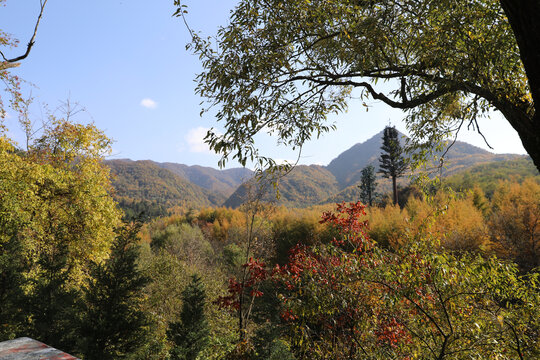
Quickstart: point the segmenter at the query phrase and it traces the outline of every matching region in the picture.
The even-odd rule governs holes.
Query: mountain
[[[342,153],[330,162],[327,168],[336,178],[339,184],[341,189],[357,184],[361,178],[361,172],[363,168],[369,165],[373,165],[378,172],[379,166],[379,158],[381,151],[383,130],[363,143],[358,143]],[[447,176],[468,168],[477,164],[497,161],[512,160],[523,156],[512,154],[495,154],[480,148],[464,142],[456,141],[450,148],[445,156],[443,176]],[[402,139],[401,144],[404,145],[407,137],[400,132],[398,136]],[[438,155],[442,155],[441,151]]]
[[[154,163],[160,167],[166,169],[199,186],[208,190],[219,193],[228,198],[238,187],[241,184],[253,177],[253,171],[246,168],[236,168],[223,170],[219,170],[209,167],[197,166],[199,165],[191,166],[175,163],[166,162],[164,163]]]
[[[290,173],[279,179],[279,193],[280,197],[278,203],[284,205],[296,207],[303,207],[318,203],[322,200],[327,198],[340,189],[335,176],[324,167],[317,165],[298,165]],[[254,195],[250,194],[250,190],[256,191],[258,189],[253,179],[238,188],[227,200],[223,205],[234,208],[237,207]],[[263,200],[273,202],[276,200],[276,190],[270,182],[267,182],[261,187],[264,194]]]
[[[529,156],[521,158],[480,164],[460,172],[454,174],[444,179],[445,185],[452,187],[455,191],[471,189],[475,186],[480,187],[488,197],[491,197],[500,181],[511,180],[509,181],[521,183],[526,178],[535,178],[540,184],[540,174]]]
[[[190,206],[194,207],[221,206],[237,207],[249,198],[249,189],[254,188],[253,171],[243,168],[223,170],[200,166],[190,166],[170,162],[159,163],[148,160],[136,161],[125,159],[105,161],[114,175],[113,185],[116,189],[116,198],[124,208],[131,207],[133,211],[142,208],[160,207],[155,213],[163,213],[163,209],[173,206]],[[360,181],[362,169],[371,163],[378,171],[383,131],[362,143],[358,143],[340,154],[326,166],[310,165],[297,166],[287,175],[279,179],[279,199],[276,203],[288,206],[300,207],[323,203],[358,199],[358,185]],[[443,177],[455,175],[479,165],[497,162],[512,167],[512,161],[526,158],[526,156],[505,154],[494,154],[464,142],[456,141],[445,156]],[[263,187],[263,200],[276,202],[276,190],[270,183]],[[379,176],[378,182],[378,192],[390,191],[389,181]],[[406,177],[399,180],[398,184],[404,186],[409,182]],[[498,174],[507,174],[498,167],[494,172]],[[486,165],[483,171],[487,171],[497,165]],[[462,179],[458,177],[453,181],[458,184]],[[516,165],[520,169],[528,166]]]
[[[175,206],[190,206],[194,207],[219,206],[226,198],[222,195],[210,191],[190,182],[170,171],[160,167],[155,163],[151,161],[109,160],[104,163],[111,169],[112,179],[112,184],[116,190],[115,196],[119,202],[126,203],[144,201],[155,203],[168,207]]]
[[[528,158],[526,155],[508,154],[495,154],[464,142],[456,141],[451,147],[446,155],[444,164],[445,168],[442,173],[443,177],[449,176],[469,168],[480,164]]]
[[[378,172],[379,166],[379,158],[381,151],[383,130],[363,143],[356,144],[336,157],[325,167],[317,167],[316,172],[314,165],[297,167],[288,175],[279,180],[279,191],[280,197],[278,204],[289,206],[304,206],[321,203],[357,200],[359,195],[358,185],[361,179],[361,170],[369,165],[373,165]],[[510,154],[495,154],[464,142],[455,141],[446,154],[442,176],[446,177],[470,168],[476,165],[499,161],[508,161],[525,158],[525,156]],[[239,206],[247,197],[246,188],[253,187],[248,184],[245,188],[241,187],[227,199],[224,205],[234,207]],[[377,181],[378,187],[377,191],[384,193],[390,191],[390,182],[379,175]],[[275,190],[267,186],[264,190],[265,194],[264,199],[270,201],[275,200]],[[405,177],[398,180],[399,186],[404,186],[410,181]],[[406,137],[400,133],[402,139],[402,145],[404,145]]]
[[[342,189],[359,181],[361,174],[361,170],[368,165],[373,165],[378,171],[379,165],[379,161],[378,161],[381,151],[383,131],[382,131],[364,142],[356,144],[342,153],[328,164],[327,169],[334,175]],[[399,133],[400,138],[405,135]]]

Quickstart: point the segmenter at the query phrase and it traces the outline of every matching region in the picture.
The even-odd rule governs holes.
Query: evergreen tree
[[[26,271],[28,266],[24,260],[24,256],[20,242],[15,234],[8,237],[5,242],[0,241],[0,337],[0,341],[14,338],[23,333],[21,327],[24,322],[25,315],[22,307],[26,301],[23,289],[25,285],[24,271]]]
[[[407,167],[403,154],[403,150],[400,144],[398,136],[398,131],[393,127],[388,126],[384,129],[383,140],[383,144],[381,148],[383,151],[379,160],[380,162],[380,168],[379,172],[382,173],[385,178],[392,178],[393,194],[393,201],[395,205],[398,204],[397,179],[403,175]]]
[[[75,349],[74,345],[76,336],[78,306],[80,298],[80,292],[68,284],[69,277],[68,256],[67,246],[58,245],[41,252],[38,262],[37,275],[30,280],[33,290],[26,297],[24,307],[26,319],[26,327],[24,335],[28,336],[64,351],[71,352]]]
[[[375,166],[369,165],[362,170],[361,183],[359,187],[361,192],[360,196],[361,200],[364,204],[369,204],[369,206],[372,206],[374,196],[375,196],[376,183],[376,179],[374,167]]]
[[[191,283],[186,287],[182,294],[183,300],[183,304],[179,322],[171,323],[167,332],[168,338],[175,344],[170,352],[170,358],[176,360],[194,360],[202,349],[207,345],[209,334],[208,326],[204,312],[204,307],[206,296],[203,285],[199,276],[193,274]]]
[[[85,359],[114,359],[123,358],[130,354],[134,353],[145,344],[148,331],[149,320],[145,313],[139,309],[142,301],[142,289],[150,281],[137,267],[139,252],[136,244],[138,240],[137,235],[140,225],[126,225],[117,231],[117,235],[111,249],[111,254],[109,259],[102,263],[93,265],[91,271],[91,279],[85,292],[85,308],[82,321],[81,332],[83,339],[82,347]]]

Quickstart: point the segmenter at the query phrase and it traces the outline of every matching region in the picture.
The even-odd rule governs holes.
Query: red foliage
[[[214,302],[221,308],[227,308],[236,310],[240,310],[241,305],[240,300],[242,294],[247,294],[251,297],[260,297],[264,294],[256,288],[257,286],[267,278],[269,274],[266,268],[266,264],[259,260],[250,258],[247,263],[242,265],[247,271],[246,279],[242,282],[230,277],[228,289],[229,295],[220,297]]]
[[[394,317],[389,320],[382,321],[379,326],[379,328],[375,330],[375,335],[377,336],[377,340],[382,344],[388,345],[394,348],[398,347],[399,344],[404,343],[411,343],[411,337],[409,332],[407,332],[403,324]]]
[[[368,228],[368,224],[367,220],[361,220],[362,217],[366,215],[365,208],[366,206],[360,202],[354,203],[347,203],[343,202],[336,204],[336,212],[323,212],[321,223],[328,223],[337,228],[344,239],[334,239],[333,243],[337,246],[345,246],[347,241],[351,245],[358,251],[363,251],[372,247],[372,243],[369,238],[366,232]]]
[[[366,215],[365,206],[360,203],[337,204],[336,212],[327,212],[323,214],[321,222],[330,224],[338,230],[342,238],[333,240],[332,245],[317,247],[296,246],[290,251],[288,263],[282,267],[276,266],[272,275],[274,279],[284,285],[285,290],[281,297],[282,304],[281,319],[292,326],[304,326],[307,322],[311,328],[321,329],[317,336],[340,340],[349,350],[356,347],[354,339],[361,337],[360,332],[367,319],[381,318],[385,319],[390,316],[380,313],[376,302],[381,301],[379,296],[371,297],[376,293],[381,294],[389,290],[382,285],[368,282],[356,286],[358,274],[365,270],[379,266],[383,262],[396,261],[375,255],[372,251],[374,245],[366,234],[368,223],[361,218]],[[374,322],[374,342],[394,348],[411,341],[410,335],[402,323],[395,317],[391,317],[387,320]],[[303,310],[295,309],[294,304],[305,304],[306,298],[299,303],[295,301],[307,295],[306,291],[310,292],[313,284],[316,289],[316,298],[328,296],[323,302],[328,307],[318,316],[312,312],[308,316]],[[420,259],[416,263],[420,266]]]

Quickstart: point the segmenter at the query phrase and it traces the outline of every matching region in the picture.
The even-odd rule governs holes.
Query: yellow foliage
[[[515,183],[501,182],[495,192],[493,199],[493,212],[489,221],[489,225],[491,232],[491,240],[493,244],[493,249],[498,256],[514,260],[525,270],[529,270],[540,265],[540,185],[533,179],[528,178],[521,184]]]
[[[112,190],[109,179],[109,170],[101,164],[101,152],[107,148],[109,141],[101,132],[91,125],[86,126],[70,124],[66,122],[55,122],[53,128],[46,129],[45,134],[39,139],[25,152],[15,150],[4,137],[0,146],[0,220],[0,245],[9,238],[15,236],[24,248],[29,261],[34,266],[32,271],[37,271],[39,267],[37,263],[40,256],[52,256],[60,251],[65,251],[72,280],[78,281],[84,276],[85,268],[89,261],[99,262],[107,257],[110,246],[115,236],[114,230],[120,223],[120,213],[110,194]]]
[[[369,229],[369,236],[383,247],[397,248],[404,244],[403,243],[409,225],[408,218],[408,212],[406,209],[400,210],[399,206],[388,205],[384,208],[380,208],[374,207],[370,208],[368,213]]]

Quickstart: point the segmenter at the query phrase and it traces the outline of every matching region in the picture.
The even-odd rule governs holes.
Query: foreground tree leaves
[[[16,236],[21,243],[29,260],[35,265],[40,253],[52,251],[56,248],[65,246],[67,253],[67,265],[70,269],[69,279],[75,281],[80,281],[84,275],[84,269],[88,261],[98,261],[106,257],[114,236],[114,230],[120,222],[120,215],[110,195],[111,188],[108,169],[101,164],[103,153],[107,151],[110,141],[101,132],[91,125],[86,126],[73,124],[63,121],[56,121],[25,152],[17,150],[10,144],[8,139],[2,132],[0,140],[0,212],[0,243],[11,236]]]
[[[3,301],[0,311],[2,340],[19,336],[31,336],[67,351],[73,350],[80,286],[89,276],[89,262],[103,260],[108,256],[114,236],[114,230],[120,222],[120,215],[110,195],[109,171],[101,165],[102,153],[108,149],[109,141],[101,132],[91,125],[77,125],[61,120],[53,120],[36,141],[30,142],[27,151],[17,149],[4,130],[0,128],[0,249],[3,253],[0,257],[0,292]]]
[[[538,275],[521,277],[514,265],[506,264],[496,259],[467,254],[458,256],[434,250],[433,241],[426,237],[393,253],[380,249],[362,233],[364,225],[359,219],[364,210],[356,204],[340,205],[339,214],[326,214],[324,221],[332,223],[341,230],[342,236],[331,244],[308,247],[299,247],[291,254],[289,263],[274,270],[274,279],[283,285],[280,293],[282,321],[289,327],[284,335],[291,343],[297,358],[326,359],[416,359],[459,359],[465,358],[535,359],[540,353],[538,338],[540,331],[540,301]]]

